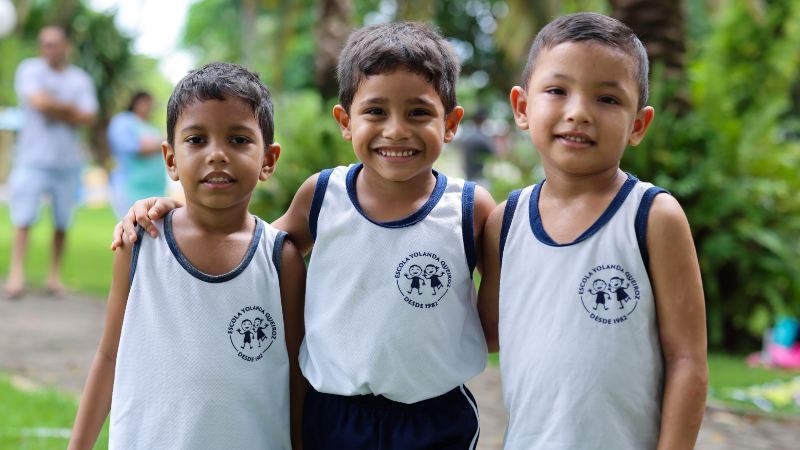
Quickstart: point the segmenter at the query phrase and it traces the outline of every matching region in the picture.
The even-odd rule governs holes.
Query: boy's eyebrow
[[[414,105],[422,105],[434,107],[436,105],[432,102],[422,97],[414,97],[406,100],[404,103]],[[391,100],[386,97],[373,97],[362,100],[359,104],[359,106],[370,104],[380,104],[387,103]]]
[[[605,87],[622,87],[622,83],[617,80],[605,80],[597,83],[598,86]],[[565,74],[558,73],[554,73],[549,76],[554,78],[561,79],[568,81],[573,81],[575,79]]]
[[[180,134],[181,133],[191,130],[204,131],[207,129],[203,125],[197,124],[193,124],[187,126],[180,130]],[[256,134],[256,130],[251,127],[244,125],[231,126],[230,131],[238,131],[240,130],[249,131]]]

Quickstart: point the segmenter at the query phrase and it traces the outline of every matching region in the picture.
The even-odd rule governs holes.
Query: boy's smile
[[[344,139],[352,141],[355,154],[364,165],[365,176],[377,176],[390,181],[406,181],[419,176],[430,177],[433,164],[440,155],[443,144],[452,141],[463,112],[462,107],[456,107],[449,115],[445,114],[443,104],[433,85],[420,75],[399,68],[389,73],[369,76],[361,83],[348,113],[338,104],[334,110],[334,116],[340,125]]]
[[[594,174],[617,167],[627,144],[638,145],[653,117],[653,109],[648,106],[637,112],[638,94],[633,58],[619,49],[593,42],[565,42],[543,52],[529,81],[527,93],[517,86],[511,94],[516,122],[520,128],[529,130],[531,139],[541,155],[546,169],[577,175]]]
[[[175,149],[164,143],[165,159],[170,176],[176,180],[180,180],[187,197],[187,203],[197,204],[212,208],[224,208],[247,203],[258,181],[269,179],[280,151],[279,144],[265,145],[258,121],[249,103],[237,97],[230,96],[225,100],[196,100],[183,111],[175,125]]]

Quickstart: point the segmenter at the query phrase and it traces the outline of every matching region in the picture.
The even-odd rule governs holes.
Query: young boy
[[[703,292],[689,225],[677,201],[662,190],[621,171],[618,165],[627,144],[638,145],[654,117],[653,107],[646,106],[648,91],[648,59],[643,45],[626,25],[600,14],[583,13],[561,17],[544,28],[534,40],[521,86],[512,90],[511,101],[517,125],[528,132],[541,157],[547,180],[514,193],[488,218],[484,242],[485,268],[479,303],[490,351],[500,350],[504,400],[510,419],[504,444],[507,449],[693,449],[702,418],[707,388],[706,343]]]
[[[92,449],[110,409],[111,414],[109,448],[136,449],[173,448],[177,449],[228,448],[286,449],[300,447],[302,406],[306,386],[296,360],[303,335],[304,260],[296,247],[283,239],[286,235],[248,213],[249,200],[258,181],[270,178],[280,153],[280,145],[273,142],[272,105],[269,92],[257,75],[231,63],[212,63],[190,73],[176,87],[168,103],[168,141],[163,144],[163,154],[171,179],[180,180],[186,195],[186,206],[151,224],[159,230],[159,239],[142,239],[117,251],[105,330],[86,385],[69,448]]]
[[[454,50],[439,34],[418,23],[389,23],[357,29],[350,37],[339,58],[340,103],[332,113],[362,164],[326,170],[310,178],[300,187],[288,212],[273,225],[285,231],[304,254],[314,249],[309,266],[305,314],[306,336],[300,351],[300,366],[311,384],[304,409],[303,442],[306,449],[475,449],[480,425],[474,400],[462,383],[483,371],[487,360],[486,346],[477,312],[472,275],[474,268],[481,269],[480,240],[483,226],[495,203],[488,192],[471,183],[441,175],[432,169],[444,143],[452,141],[463,114],[455,92],[460,65]],[[137,222],[151,230],[150,219],[161,216],[178,202],[167,200],[141,202],[133,208]],[[130,213],[114,235],[132,227],[134,214]]]

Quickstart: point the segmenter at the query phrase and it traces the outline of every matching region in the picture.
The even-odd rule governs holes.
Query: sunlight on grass
[[[110,287],[112,274],[113,254],[109,249],[112,231],[117,222],[109,208],[95,209],[83,208],[77,211],[74,223],[68,232],[61,273],[65,284],[71,289],[103,296],[107,295]],[[31,228],[25,270],[27,282],[35,286],[43,286],[50,263],[53,226],[49,208],[43,208],[40,220]],[[7,277],[9,268],[11,247],[14,233],[14,229],[9,220],[8,208],[4,205],[0,210],[0,276]]]
[[[66,448],[79,403],[74,396],[47,389],[37,390],[24,390],[13,385],[8,375],[0,374],[0,449],[20,449],[53,450]],[[108,422],[102,430],[95,449],[107,449],[108,437]]]

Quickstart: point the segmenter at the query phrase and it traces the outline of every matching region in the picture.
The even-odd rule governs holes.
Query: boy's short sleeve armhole
[[[327,187],[329,179],[334,169],[326,169],[320,172],[315,188],[309,215],[309,230],[314,240],[316,240],[317,230],[317,226],[319,215],[322,205]]]
[[[477,262],[476,248],[474,232],[474,195],[476,182],[465,181],[462,192],[462,235],[463,243],[470,274],[470,278],[472,278]]]
[[[273,265],[277,271],[278,281],[280,286],[281,281],[282,267],[282,251],[284,242],[287,236],[287,233],[283,231],[278,231],[273,245],[272,258]]]
[[[505,206],[501,228],[501,232],[499,242],[499,260],[502,267],[502,264],[504,249],[508,235],[518,202],[520,196],[523,190],[521,189],[511,192]]]
[[[654,186],[646,190],[642,198],[636,215],[634,224],[637,241],[642,259],[646,269],[649,273],[649,256],[647,248],[646,238],[647,222],[651,206],[655,196],[661,193],[666,193],[671,195],[666,189]]]
[[[138,257],[142,242],[145,231],[143,227],[137,224],[136,229],[137,240],[133,245],[131,259],[130,274],[130,278],[129,287],[131,287],[133,282],[136,269],[137,265]]]

